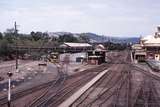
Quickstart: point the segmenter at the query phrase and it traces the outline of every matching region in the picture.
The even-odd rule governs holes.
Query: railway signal
[[[9,78],[8,81],[8,107],[11,107],[11,78],[13,74],[14,73],[8,72],[7,74]]]

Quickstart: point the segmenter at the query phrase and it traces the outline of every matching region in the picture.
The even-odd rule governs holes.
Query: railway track
[[[61,79],[60,77],[56,77],[58,78],[54,80],[47,83],[41,84],[37,86],[35,86],[31,88],[23,90],[15,91],[17,92],[12,93],[11,100],[11,102],[13,102],[25,96],[33,93],[37,91],[41,90],[45,88],[47,88],[46,90],[52,90],[53,87],[58,84],[60,84],[60,80],[61,81],[63,81],[66,79],[66,76],[64,80],[64,77],[62,77],[67,75],[59,74],[61,75]],[[83,72],[81,72],[73,76],[67,77],[68,79],[73,78],[80,77],[78,76],[83,75],[87,73],[88,72],[92,73],[96,71],[97,72],[102,71],[100,70],[107,69],[105,68],[109,66],[109,65],[107,66],[104,64],[100,66],[98,70],[98,68],[86,70]],[[0,105],[3,106],[4,106],[8,103],[7,96],[2,96],[0,99]],[[49,92],[46,91],[43,93],[44,94],[37,98],[41,98],[47,93]],[[30,105],[33,103],[29,104],[26,106],[28,107],[28,105]],[[61,82],[62,85],[64,83],[62,82]],[[38,102],[34,100],[36,103]],[[52,87],[52,88],[48,88],[50,87]]]
[[[33,87],[28,89],[22,90],[12,93],[11,100],[12,101],[14,101],[29,94],[33,93],[46,87],[51,85],[52,84],[56,82],[56,80],[52,80],[54,81],[51,81],[47,83],[46,83],[36,86]],[[7,104],[8,100],[7,101],[7,96],[3,96],[5,97],[1,97],[0,100],[0,105],[2,106],[6,104]]]
[[[152,74],[146,70],[142,68],[137,67],[130,63],[130,60],[129,55],[124,57],[122,54],[117,56],[121,57],[114,61],[111,61],[110,65],[113,66],[107,74],[105,75],[97,82],[90,88],[77,99],[71,106],[72,107],[160,107],[159,103],[160,99],[157,89],[157,84],[159,84],[160,78],[159,76]],[[140,73],[143,77],[144,78],[140,80],[141,85],[137,86],[139,87],[133,87],[137,85],[131,83],[137,78],[132,78],[132,73],[133,75],[135,71]],[[57,106],[58,106],[57,104],[53,103],[48,107]],[[58,102],[62,101],[60,97],[59,96]],[[117,68],[114,70],[112,69]],[[43,106],[44,107],[48,105]]]
[[[135,104],[134,102],[133,107],[160,107],[159,101],[160,99],[159,100],[159,95],[157,91],[157,89],[155,85],[155,82],[159,82],[158,83],[160,82],[160,77],[149,72],[140,68],[136,67],[136,70],[142,72],[144,74],[144,78],[137,92]]]
[[[50,96],[44,97],[43,95],[43,98],[44,100],[39,101],[39,99],[38,98],[36,102],[38,102],[38,100],[40,103],[35,104],[28,106],[31,107],[36,107],[34,106],[41,107],[54,105],[55,106],[59,104],[65,99],[65,96],[69,96],[75,92],[76,88],[78,88],[85,84],[87,82],[96,75],[92,72],[97,72],[97,73],[102,71],[106,69],[110,66],[112,65],[108,64],[103,64],[98,67],[93,69],[86,70],[78,74],[80,75],[77,76],[83,75],[84,77],[80,80],[78,80],[70,85],[67,86],[63,88],[59,91],[57,92],[53,92],[54,94]],[[87,77],[86,73],[90,73]],[[73,78],[71,77],[73,76],[69,77],[67,78]],[[94,76],[90,76],[92,75],[94,74]],[[60,96],[62,97],[59,97]]]
[[[89,89],[88,92],[84,93],[87,95],[85,97],[83,94],[82,98],[79,98],[79,102],[77,99],[77,103],[76,101],[74,105],[73,103],[72,106],[77,106],[84,105],[82,104],[86,101],[84,100],[88,98],[90,94],[94,92],[97,86],[98,88],[99,84],[100,86],[102,82],[107,82],[105,81],[104,81],[107,77],[108,79],[107,83],[108,81],[109,83],[112,79],[114,75],[115,74],[110,74],[113,72],[111,70],[107,72],[108,73],[104,75],[101,80],[98,81],[95,85],[94,87],[93,85],[94,88]],[[101,92],[103,91],[102,89]]]
[[[128,52],[124,52],[116,55],[113,57],[111,63],[103,64],[93,69],[89,69],[71,76],[65,77],[62,73],[61,78],[60,78],[52,84],[46,87],[46,89],[43,94],[39,95],[40,96],[35,99],[34,98],[30,104],[26,104],[26,107],[56,107],[69,97],[75,92],[88,82],[100,72],[109,68],[109,71],[98,81],[90,88],[78,99],[70,106],[73,107],[93,107],[97,106],[102,107],[113,107],[111,106],[118,107],[133,107],[135,106],[131,106],[137,104],[131,99],[132,85],[131,79],[132,77],[132,69],[139,70],[146,73],[149,77],[151,75],[145,72],[147,71],[140,68],[135,67],[130,64],[130,55]],[[158,97],[155,97],[157,92],[153,90],[151,93],[152,95],[154,92],[154,98],[158,101]],[[156,80],[160,80],[158,77],[153,76],[153,78],[156,78]]]
[[[131,83],[130,79],[131,77],[131,71],[129,69],[130,66],[129,65],[124,67],[124,71],[122,71],[121,80],[121,81],[118,85],[118,86],[115,91],[114,93],[115,95],[113,97],[112,102],[109,107],[113,107],[111,106],[118,107],[123,107],[121,106],[126,107],[130,107],[130,102],[131,104],[130,100],[130,96],[131,88],[130,89]]]
[[[43,98],[46,100],[40,101],[42,102],[36,104],[33,106],[28,106],[31,107],[36,107],[34,106],[39,107],[44,107],[48,106],[47,107],[52,105],[53,103],[55,107],[57,105],[67,97],[71,95],[78,89],[92,78],[96,75],[96,74],[89,72],[91,73],[85,74],[87,75],[82,75],[82,77],[75,81],[70,84],[64,85],[64,87],[62,87],[55,92],[50,95],[46,97]],[[84,78],[85,76],[85,80]]]
[[[77,75],[72,75],[66,78],[66,81],[60,86],[56,86],[58,87],[54,88],[54,92],[52,88],[48,89],[48,91],[44,94],[40,95],[40,97],[36,98],[34,101],[29,104],[25,105],[28,107],[36,107],[34,106],[38,107],[43,106],[41,107],[48,105],[46,106],[50,105],[50,102],[54,103],[53,102],[53,100],[55,104],[53,105],[57,104],[58,101],[55,100],[56,97],[61,95],[64,100],[63,96],[68,96],[74,93],[76,89],[82,86],[92,78],[98,74],[100,72],[104,70],[110,66],[110,64],[104,64],[100,65],[100,66],[96,68],[92,68],[76,74]],[[68,85],[67,80],[70,81],[71,81],[70,79],[76,79],[72,81],[76,81],[68,84],[70,85]],[[77,79],[77,77],[79,78],[81,79]],[[62,95],[63,94],[65,95]]]
[[[119,92],[118,92],[122,87],[124,84],[125,82],[127,85],[127,89],[129,90],[130,88],[130,82],[126,82],[126,80],[130,81],[130,72],[126,71],[129,69],[127,68],[125,68],[125,64],[121,64],[116,63],[119,62],[121,60],[126,63],[130,63],[127,60],[128,56],[125,56],[125,58],[121,57],[118,59],[112,62],[110,68],[117,68],[113,71],[114,70],[109,70],[97,83],[89,89],[79,98],[70,106],[73,107],[89,107],[93,106],[94,107],[101,106],[111,97],[113,97],[117,90],[117,96]],[[90,98],[92,95],[97,97],[91,98]],[[121,70],[118,70],[117,72],[117,69],[122,69]],[[129,94],[127,98],[129,99]],[[127,70],[122,70],[123,69],[125,69]],[[129,91],[128,91],[128,93],[131,92]],[[129,102],[129,100],[128,99],[128,104]],[[129,65],[131,64],[126,64]]]
[[[109,100],[110,100],[111,97],[115,96],[115,98],[119,98],[118,97],[119,92],[126,81],[128,79],[129,75],[128,71],[122,71],[118,72],[114,71],[111,71],[109,72],[92,87],[83,94],[77,101],[73,103],[71,107],[98,107],[96,106],[101,107],[104,105],[105,105],[104,107],[106,107],[106,105],[104,104]],[[89,98],[93,95],[95,95],[95,97],[93,98]],[[112,101],[112,105],[117,103],[113,102]],[[119,65],[122,66],[124,65]]]
[[[57,82],[61,81],[63,77],[62,78],[63,74],[62,76],[61,72],[58,71],[58,73],[57,78],[53,80],[46,83],[45,83],[35,86],[32,87],[27,89],[15,91],[16,92],[12,93],[11,98],[11,102],[16,101],[16,100],[21,98],[25,96],[33,93],[37,91],[42,90],[48,87],[54,86],[58,83]],[[1,97],[0,100],[0,105],[3,106],[7,105],[8,101],[8,100],[7,96],[3,96],[5,97]]]
[[[54,91],[59,89],[63,84],[67,77],[65,74],[61,73],[59,77],[59,79],[57,79],[57,81],[46,89],[43,93],[44,94],[42,94],[37,98],[33,100],[33,101],[26,105],[26,107],[35,107],[39,104],[43,102],[45,99],[46,101],[46,99],[52,92],[49,91],[52,90],[54,87],[55,90]]]
[[[127,75],[126,76],[124,80],[123,78],[123,81],[119,79],[120,80],[119,83],[117,81],[117,87],[116,84],[115,84],[107,89],[106,93],[104,92],[98,95],[96,96],[99,96],[93,99],[95,100],[89,101],[92,99],[87,97],[90,97],[94,89],[93,88],[88,92],[86,96],[83,95],[83,98],[77,99],[80,101],[75,103],[71,105],[74,107],[95,107],[95,106],[102,107],[102,106],[105,107],[126,107],[158,107],[160,106],[158,102],[159,102],[159,96],[154,82],[155,80],[159,82],[160,81],[160,77],[156,75],[152,74],[149,72],[141,68],[135,67],[131,65],[131,64],[127,62],[125,65],[125,66],[129,65],[127,69],[126,70]],[[139,91],[137,95],[138,96],[136,99],[132,99],[131,96],[132,91],[134,87],[132,87],[132,80],[131,82],[132,75],[132,71],[133,73],[135,72],[131,70],[134,70],[142,72],[147,78],[144,78],[145,82],[142,84],[138,90]],[[105,104],[111,97],[113,97],[113,99],[112,100],[113,102],[108,106]],[[140,97],[144,97],[142,98],[146,101],[140,103],[138,102]],[[111,92],[108,91],[109,89],[114,90],[116,90]],[[114,64],[117,64],[115,61]],[[136,100],[136,103],[133,101]],[[144,94],[143,96],[140,94]],[[84,104],[86,103],[90,103],[88,104]],[[124,93],[125,97],[123,96]],[[90,99],[88,100],[86,100],[86,99]],[[103,88],[102,90],[104,90]],[[122,92],[123,94],[121,94]],[[142,100],[141,98],[140,100]],[[96,103],[97,101],[97,105]],[[139,104],[141,105],[138,105]]]
[[[146,78],[145,79],[142,84],[140,88],[137,96],[136,101],[134,105],[134,107],[158,107],[160,106],[157,98],[158,93],[157,95],[157,91],[156,89],[153,81]]]
[[[83,78],[76,81],[69,85],[66,85],[66,87],[64,82],[64,85],[59,91],[55,92],[51,95],[47,97],[43,97],[44,101],[43,99],[40,103],[38,103],[33,106],[28,106],[31,107],[54,107],[52,106],[56,107],[57,106],[67,98],[73,94],[75,92],[87,82],[91,80],[91,78],[98,74],[94,74],[94,76],[90,76],[94,73],[92,72],[100,72],[104,70],[109,68],[109,67],[113,66],[113,68],[117,66],[117,65],[121,66],[121,69],[125,68],[123,67],[127,64],[128,66],[130,62],[128,61],[127,60],[129,54],[128,54],[125,56],[122,54],[118,56],[117,60],[113,61],[113,63],[109,64],[104,64],[96,68],[91,70],[87,70],[81,73],[78,77],[81,75],[86,75]],[[115,76],[117,72],[115,72],[111,71],[106,74],[103,79],[96,83],[98,84],[102,84],[102,82],[106,82],[105,78],[106,79],[109,75],[110,77],[111,78],[107,81],[114,81],[114,84],[110,83],[110,87],[108,89],[106,88],[102,89],[99,94],[99,96],[92,101],[91,101],[86,105],[82,104],[86,101],[83,99],[79,104],[78,102],[78,106],[83,107],[87,106],[86,107],[94,105],[94,104],[97,100],[94,100],[96,99],[102,99],[101,96],[103,96],[105,100],[103,100],[103,101],[108,100],[102,95],[106,95],[110,97],[113,97],[115,92],[117,91],[117,95],[119,93],[118,90],[122,90],[121,89],[123,86],[125,82],[127,84],[129,84],[129,82],[127,83],[126,82],[128,78],[128,74],[129,74],[127,70],[126,71],[122,70],[122,71],[122,72],[118,70],[120,74],[118,74],[116,79],[113,79]],[[90,91],[90,92],[86,98],[84,99],[87,99],[88,98],[90,93],[97,89],[92,88]],[[87,77],[86,72],[90,72],[91,74],[90,73]],[[104,103],[100,104],[98,105],[104,105],[102,104]],[[129,100],[129,94],[128,97],[127,97]],[[72,106],[75,106],[74,103]],[[129,89],[129,85],[128,85],[128,89]],[[112,75],[108,74],[111,73]],[[111,90],[115,89],[114,90],[114,91]],[[124,74],[126,75],[121,75]],[[129,93],[129,91],[127,92]],[[106,84],[107,86],[107,83]],[[76,106],[77,107],[77,104]]]
[[[143,73],[143,74],[148,76],[156,80],[160,81],[160,77],[149,72],[149,70],[146,70],[137,66],[134,66],[133,64],[134,69],[132,70],[135,70]]]

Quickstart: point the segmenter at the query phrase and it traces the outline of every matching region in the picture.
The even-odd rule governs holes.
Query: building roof
[[[87,43],[71,43],[65,42],[65,43],[60,46],[63,47],[75,47],[73,48],[80,47],[91,47],[93,46]]]
[[[146,46],[160,46],[160,38],[159,37],[155,38],[156,37],[152,38],[151,38],[144,42],[143,45]]]

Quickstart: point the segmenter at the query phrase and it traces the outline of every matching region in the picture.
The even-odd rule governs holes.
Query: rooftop
[[[68,47],[66,46],[71,47],[91,47],[93,46],[87,43],[70,43],[66,42],[60,46],[64,47]]]

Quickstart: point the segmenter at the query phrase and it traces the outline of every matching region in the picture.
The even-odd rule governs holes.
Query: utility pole
[[[18,69],[18,49],[17,42],[18,40],[17,35],[17,31],[18,33],[16,22],[14,24],[15,33],[16,41],[16,72],[20,71]]]
[[[10,72],[7,73],[7,74],[9,78],[8,81],[8,107],[11,107],[11,76],[14,74]]]

